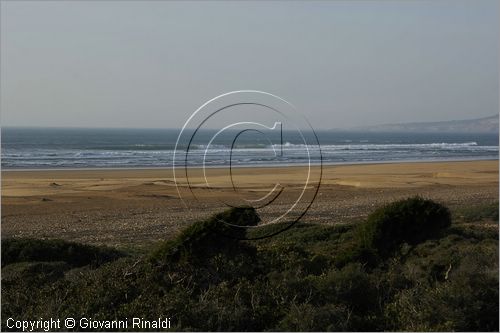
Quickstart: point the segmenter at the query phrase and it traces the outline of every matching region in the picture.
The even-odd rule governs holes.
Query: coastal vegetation
[[[57,240],[11,238],[2,240],[2,329],[7,331],[6,321],[9,317],[31,319],[41,318],[90,317],[96,320],[104,320],[140,317],[150,320],[169,317],[173,330],[234,331],[325,331],[370,331],[389,330],[412,331],[498,331],[498,203],[460,208],[452,211],[440,204],[420,197],[411,197],[378,208],[365,220],[347,224],[322,224],[300,223],[288,230],[273,237],[254,241],[241,240],[242,236],[255,237],[280,229],[280,225],[270,225],[246,231],[223,223],[256,225],[260,219],[252,208],[236,208],[190,225],[173,238],[155,245],[152,250],[126,253],[112,248],[85,245]]]

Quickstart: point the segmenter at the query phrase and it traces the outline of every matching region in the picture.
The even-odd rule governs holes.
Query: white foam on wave
[[[136,149],[132,150],[59,149],[9,149],[2,149],[2,166],[10,168],[37,167],[106,167],[121,166],[125,167],[154,166],[170,166],[172,162],[173,150],[169,149],[161,150]],[[421,159],[478,158],[492,158],[498,155],[499,146],[481,146],[476,141],[464,142],[406,143],[350,143],[322,145],[321,149],[324,163],[339,162],[382,161],[412,159],[417,160]],[[285,142],[283,147],[279,145],[259,147],[239,148],[233,150],[233,162],[237,164],[255,165],[272,162],[275,158],[274,152],[283,148],[284,155],[280,158],[290,164],[305,162],[308,157],[306,147],[311,152],[313,157],[317,155],[317,147]],[[207,163],[211,165],[227,165],[230,147],[219,145],[209,148],[207,155]],[[205,149],[198,148],[189,151],[192,165],[202,165]]]

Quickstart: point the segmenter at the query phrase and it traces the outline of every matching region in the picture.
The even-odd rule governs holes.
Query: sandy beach
[[[29,171],[2,171],[2,237],[25,237],[60,238],[88,243],[121,246],[129,244],[140,245],[171,237],[179,228],[220,209],[220,200],[230,199],[234,194],[226,169],[211,169],[207,171],[211,187],[210,191],[201,189],[199,199],[208,205],[192,205],[188,212],[178,194],[171,169],[102,169],[98,170],[51,170]],[[380,205],[393,200],[418,194],[453,207],[498,201],[498,161],[468,161],[464,162],[403,163],[323,166],[323,176],[317,197],[302,221],[327,224],[352,222],[363,218]],[[291,196],[301,190],[307,171],[305,167],[287,167],[283,168],[242,168],[233,170],[233,178],[240,192],[255,195],[268,192],[277,181],[287,188]],[[203,173],[199,170],[192,170],[190,182],[195,187],[204,183]],[[319,167],[313,167],[310,174],[313,179],[319,174]],[[284,202],[277,204],[276,212],[286,206]],[[180,186],[181,195],[188,190],[185,186]]]

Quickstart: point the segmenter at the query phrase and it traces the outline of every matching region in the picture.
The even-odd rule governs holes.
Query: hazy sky
[[[276,94],[295,104],[316,129],[396,122],[464,119],[493,115],[499,111],[499,1],[480,0],[476,1],[401,1],[265,2],[196,2],[182,3],[162,1],[83,1],[1,2],[1,126],[162,127],[180,127],[193,111],[210,98],[231,90],[256,89]]]

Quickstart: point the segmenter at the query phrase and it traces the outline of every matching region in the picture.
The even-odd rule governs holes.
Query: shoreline
[[[470,162],[493,161],[499,161],[499,158],[486,158],[441,159],[423,160],[401,160],[379,161],[341,162],[333,162],[313,163],[309,164],[305,163],[299,163],[275,165],[271,164],[267,165],[260,164],[256,165],[248,165],[232,166],[232,168],[245,169],[266,169],[270,168],[274,169],[285,168],[301,168],[309,166],[313,167],[324,166],[346,166],[398,164],[436,163],[451,163]],[[86,167],[76,168],[70,167],[64,168],[0,168],[0,172],[30,172],[71,171],[119,171],[136,170],[140,171],[155,170],[173,170],[172,166],[165,167],[161,166],[147,166],[129,167],[125,166],[123,167]],[[205,166],[206,169],[225,169],[229,168],[229,165],[219,165],[215,166]],[[187,169],[203,169],[203,166],[188,166]]]

